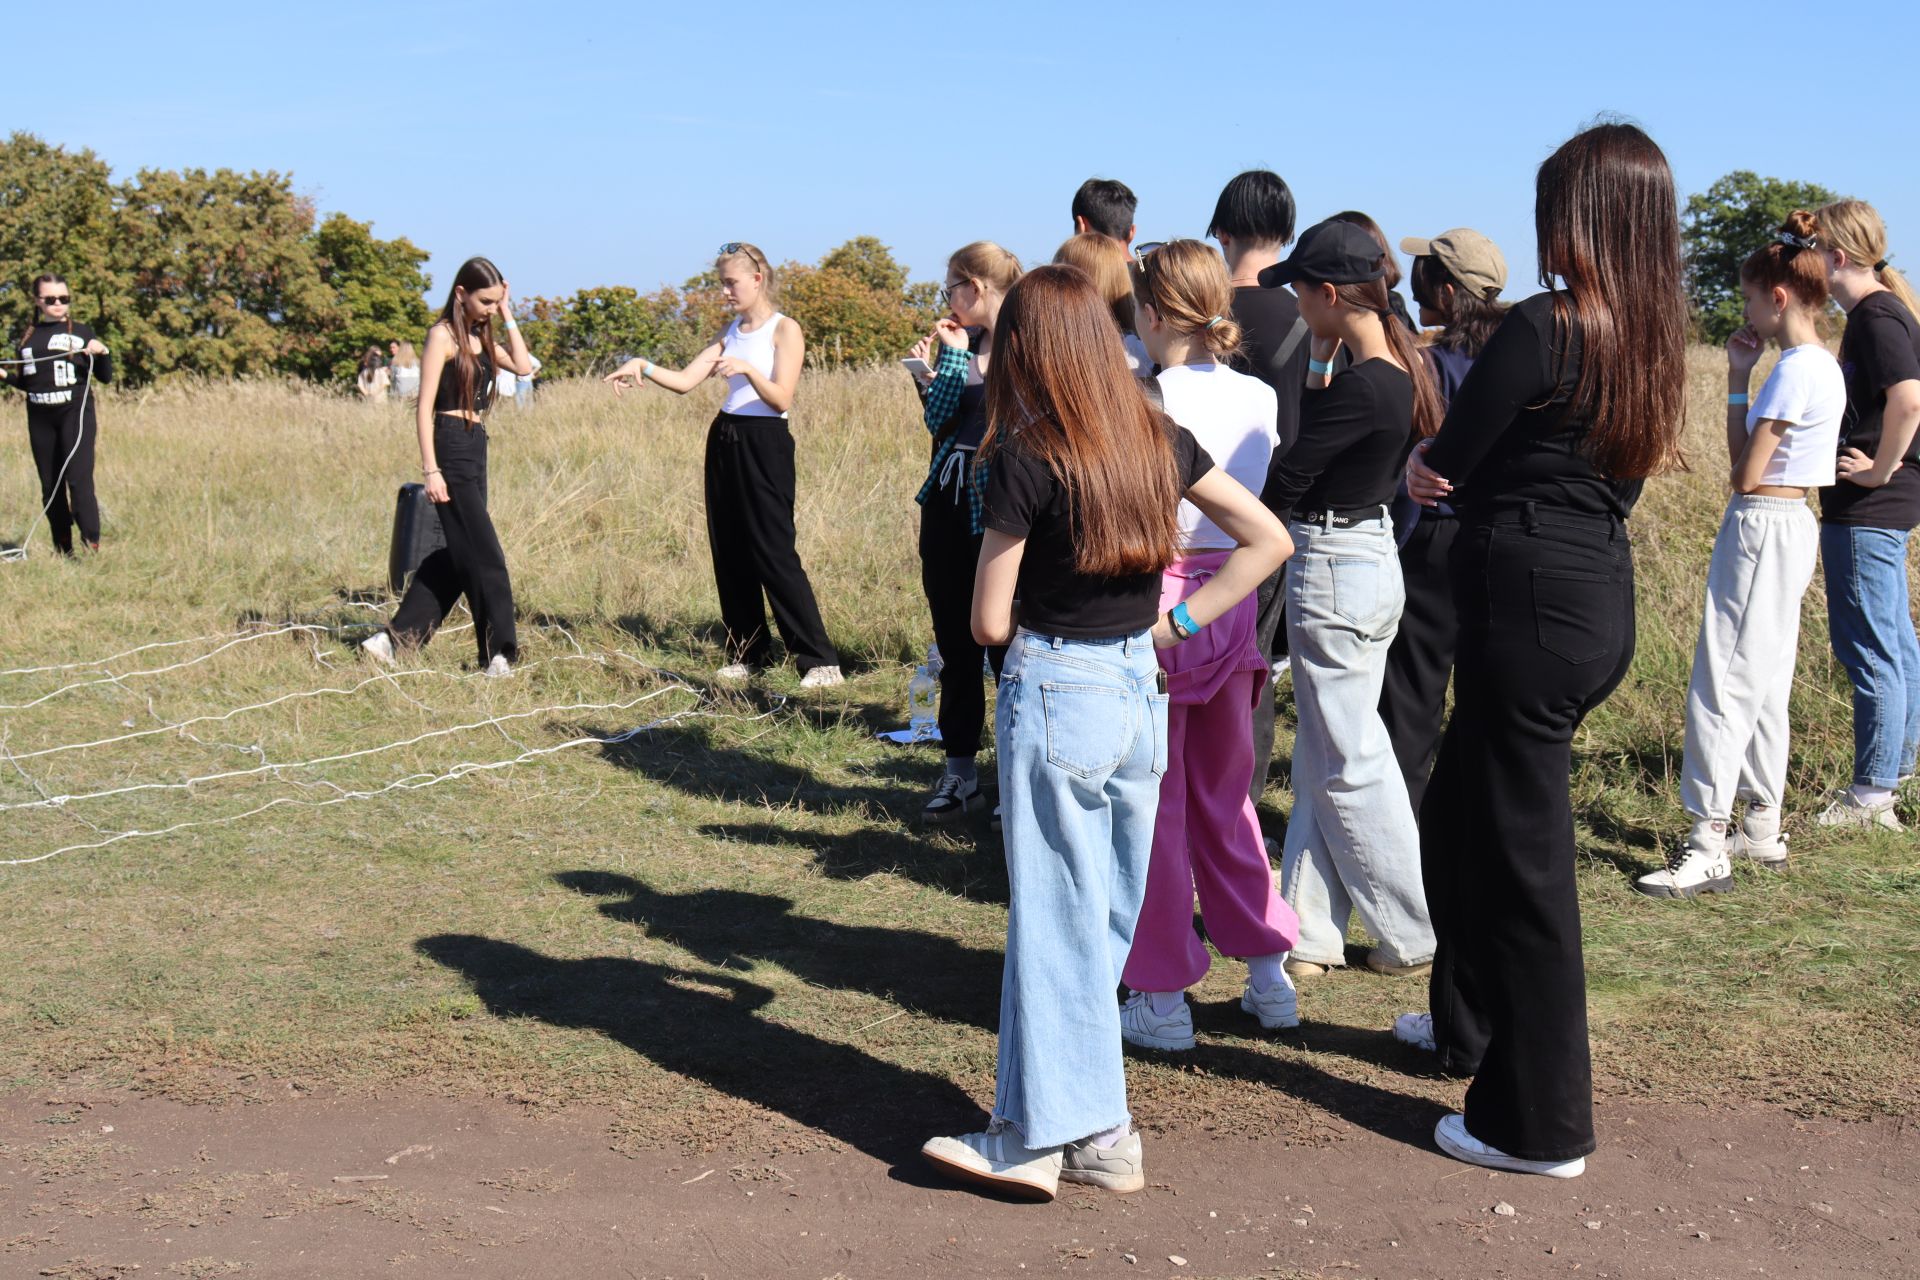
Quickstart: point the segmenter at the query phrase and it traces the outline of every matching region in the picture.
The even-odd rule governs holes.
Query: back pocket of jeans
[[[1619,618],[1610,596],[1611,579],[1605,574],[1535,568],[1533,572],[1533,607],[1539,647],[1571,664],[1583,664],[1597,659],[1612,651]]]
[[[1130,722],[1127,693],[1109,686],[1043,682],[1040,687],[1045,713],[1048,763],[1085,779],[1114,770],[1132,745],[1135,728]]]
[[[1330,561],[1334,608],[1340,617],[1351,623],[1362,624],[1373,620],[1379,609],[1381,564],[1376,558],[1334,557]]]

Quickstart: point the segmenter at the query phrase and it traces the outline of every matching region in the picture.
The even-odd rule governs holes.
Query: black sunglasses
[[[61,305],[66,305],[70,303],[71,299],[70,295],[42,295],[38,301],[44,306]]]
[[[1164,248],[1167,242],[1155,241],[1150,241],[1133,246],[1133,255],[1136,261],[1143,265],[1148,257],[1160,249]]]
[[[951,307],[954,293],[958,288],[972,284],[972,280],[968,279],[943,286],[940,294],[941,304]]]

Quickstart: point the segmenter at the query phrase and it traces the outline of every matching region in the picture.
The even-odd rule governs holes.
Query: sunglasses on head
[[[44,295],[38,300],[44,306],[60,305],[66,305],[70,303],[70,295],[63,294],[61,295]]]
[[[720,246],[716,256],[724,258],[738,254],[744,254],[757,260],[757,256],[751,248],[743,242],[729,241]]]
[[[1136,262],[1144,266],[1147,258],[1157,251],[1165,247],[1166,242],[1158,241],[1150,241],[1133,246],[1133,255]]]

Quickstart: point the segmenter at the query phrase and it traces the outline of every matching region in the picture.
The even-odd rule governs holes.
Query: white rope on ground
[[[312,624],[288,624],[272,630],[245,635],[227,642],[212,650],[186,661],[159,667],[109,675],[64,686],[26,703],[18,704],[0,704],[0,711],[17,711],[31,709],[71,691],[106,684],[116,684],[125,679],[158,675],[191,667],[239,645],[262,639],[297,632],[309,632],[330,633],[330,628]]]
[[[700,711],[697,707],[670,714],[607,737],[586,736],[545,747],[531,749],[511,758],[487,762],[463,762],[441,773],[410,775],[370,790],[350,791],[318,802],[292,797],[278,797],[252,809],[219,818],[192,820],[153,830],[121,831],[96,842],[68,846],[30,857],[0,860],[0,867],[31,865],[68,853],[99,849],[128,840],[166,836],[188,829],[232,824],[280,807],[323,808],[360,799],[369,799],[393,792],[419,790],[472,775],[510,768],[537,758],[585,745],[617,745],[674,722],[696,718],[728,719],[750,722],[772,717],[784,704],[784,698],[759,715],[745,716]],[[677,689],[706,698],[687,686],[675,686],[655,692],[664,693]]]
[[[542,715],[590,711],[624,711],[678,689],[699,695],[697,688],[678,682],[626,701],[598,703],[584,702],[561,704],[510,713],[429,731],[396,742],[295,762],[261,765],[251,769],[222,771],[173,782],[148,782],[86,793],[56,795],[39,800],[0,804],[0,813],[45,808],[62,808],[66,805],[140,793],[189,790],[199,785],[352,760],[391,751],[441,737]]]

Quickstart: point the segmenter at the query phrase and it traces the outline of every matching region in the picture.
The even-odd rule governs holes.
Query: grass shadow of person
[[[886,1062],[851,1046],[826,1040],[761,1016],[776,994],[769,988],[730,974],[706,973],[622,957],[556,958],[512,942],[473,935],[441,934],[416,940],[416,951],[465,977],[477,997],[496,1017],[537,1019],[550,1025],[595,1030],[668,1071],[781,1115],[888,1163],[917,1159],[917,1146],[929,1134],[979,1127],[983,1116],[975,1101],[950,1080]]]
[[[996,1028],[1002,963],[1002,953],[973,948],[944,937],[913,930],[840,923],[795,913],[793,900],[775,895],[713,887],[680,894],[658,890],[634,877],[619,873],[582,870],[555,873],[554,881],[587,897],[620,899],[600,903],[598,910],[609,918],[642,926],[650,937],[663,939],[718,968],[769,961],[819,987],[866,992],[916,1013],[992,1031]]]
[[[1010,895],[1005,860],[1000,850],[992,847],[993,836],[983,833],[981,843],[975,850],[938,845],[924,838],[882,827],[870,827],[847,833],[809,832],[769,822],[704,824],[698,833],[711,839],[746,842],[773,848],[801,849],[811,855],[822,874],[838,880],[859,880],[875,874],[898,875],[975,902],[1005,905]],[[964,839],[963,828],[946,828],[947,835]],[[984,815],[973,826],[984,828]]]

